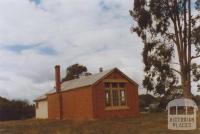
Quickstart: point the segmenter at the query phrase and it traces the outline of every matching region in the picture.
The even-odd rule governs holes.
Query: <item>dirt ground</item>
[[[19,121],[10,121],[0,122],[0,134],[200,134],[200,113],[198,113],[197,122],[197,129],[192,131],[176,131],[168,130],[167,127],[167,113],[147,113],[145,114],[141,114],[141,116],[136,118],[126,118],[107,120],[99,120],[83,122],[75,122],[67,120],[61,120],[63,121],[55,120],[35,120],[35,119]]]

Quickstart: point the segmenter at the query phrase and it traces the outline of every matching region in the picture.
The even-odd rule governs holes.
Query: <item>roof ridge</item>
[[[81,80],[88,78],[89,77],[90,77],[100,74],[102,74],[106,72],[108,72],[106,74],[111,71],[115,69],[116,68],[111,68],[113,69],[108,69],[102,72],[95,73],[87,76],[76,78],[71,80],[65,81],[60,84],[62,84],[74,81],[82,79]]]

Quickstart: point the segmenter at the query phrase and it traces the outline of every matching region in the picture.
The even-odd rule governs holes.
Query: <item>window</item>
[[[111,95],[109,90],[106,90],[105,95],[105,105],[107,106],[111,106]]]
[[[170,115],[176,115],[176,106],[172,106],[174,107],[170,107]]]
[[[120,99],[121,105],[126,105],[126,101],[125,90],[120,90]]]
[[[127,105],[126,92],[125,87],[125,83],[123,82],[105,82],[105,106],[108,107],[118,107],[125,106]]]
[[[179,116],[180,115],[186,115],[186,107],[184,106],[178,106],[177,108]]]
[[[192,107],[187,107],[187,114],[189,115],[193,115],[194,113],[194,108]]]
[[[112,90],[112,94],[113,106],[118,106],[119,104],[119,97],[118,90]]]

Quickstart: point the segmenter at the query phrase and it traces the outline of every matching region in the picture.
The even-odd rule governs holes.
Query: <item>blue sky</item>
[[[4,49],[12,52],[18,54],[22,54],[23,51],[32,50],[34,49],[38,51],[38,53],[42,54],[43,55],[52,55],[54,56],[58,53],[51,47],[46,46],[46,47],[41,44],[31,44],[27,45],[19,44],[15,44],[13,45],[1,45],[4,46],[0,48],[3,49]]]
[[[37,5],[41,4],[42,1],[40,0],[30,0],[30,1],[35,3]]]

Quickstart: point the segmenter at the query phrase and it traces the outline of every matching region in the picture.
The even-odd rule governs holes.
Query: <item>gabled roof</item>
[[[61,84],[61,91],[66,91],[71,90],[82,87],[87,86],[93,85],[110,74],[114,71],[116,70],[118,71],[131,82],[135,85],[138,86],[138,84],[131,79],[120,71],[120,70],[116,68],[112,68],[114,69],[106,70],[102,72],[87,76],[84,76],[80,78],[67,81]],[[54,90],[49,91],[47,94],[51,94],[56,92],[55,88]]]
[[[99,80],[110,72],[113,72],[111,71],[115,69],[110,69],[112,70],[107,70],[100,73],[95,74],[87,76],[84,76],[78,79],[76,79],[64,82],[61,86],[61,91],[65,91],[67,90],[76,88],[81,87],[92,85],[97,81]]]
[[[114,70],[114,68],[112,69],[103,71],[103,72],[98,73],[87,76],[85,76],[75,79],[67,81],[65,81],[65,82],[61,84],[61,91],[65,91],[81,87],[93,85],[96,81],[100,80],[100,79]],[[51,94],[56,92],[55,88],[54,90],[52,90],[46,94]]]

